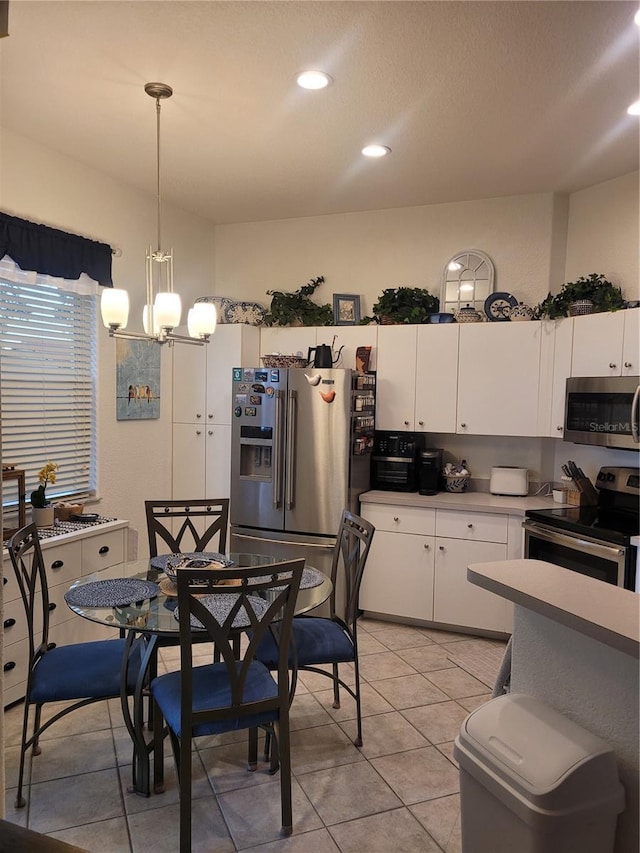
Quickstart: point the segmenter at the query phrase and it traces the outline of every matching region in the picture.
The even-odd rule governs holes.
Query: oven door
[[[627,577],[629,573],[629,553],[631,549],[608,544],[592,538],[545,526],[534,521],[528,520],[523,523],[525,534],[525,558],[544,561],[622,587],[633,589],[631,578]]]

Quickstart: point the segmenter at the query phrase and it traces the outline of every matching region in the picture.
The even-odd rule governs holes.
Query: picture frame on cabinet
[[[334,324],[338,326],[347,326],[356,325],[360,320],[360,296],[352,294],[333,294],[333,301]]]

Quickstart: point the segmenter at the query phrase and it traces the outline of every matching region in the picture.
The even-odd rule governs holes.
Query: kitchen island
[[[639,846],[639,710],[640,598],[637,594],[544,562],[519,559],[472,564],[468,568],[468,581],[484,590],[499,595],[514,605],[511,691],[535,696],[609,743],[615,751],[620,777],[626,791],[626,808],[618,820],[615,853],[637,853]]]

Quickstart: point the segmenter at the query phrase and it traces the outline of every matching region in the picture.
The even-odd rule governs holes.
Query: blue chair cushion
[[[120,696],[121,669],[125,645],[125,639],[114,639],[61,646],[57,646],[46,652],[34,667],[29,698],[30,703],[42,703],[87,698],[106,698]],[[130,658],[127,688],[129,693],[133,692],[139,669],[140,657],[138,649],[134,646]]]
[[[293,634],[296,646],[298,667],[317,665],[329,663],[349,662],[354,660],[354,647],[349,635],[340,624],[328,618],[299,616],[293,619]],[[278,669],[278,649],[272,634],[268,633],[259,644],[256,657],[270,669]],[[289,664],[290,668],[293,662],[290,654]]]
[[[223,709],[231,707],[231,691],[226,663],[216,663],[193,668],[193,694],[192,707],[194,712],[209,709]],[[181,735],[181,692],[182,676],[179,670],[155,678],[151,683],[151,690],[168,726],[179,738]],[[278,719],[278,710],[274,709],[260,713],[232,716],[226,719],[199,724],[193,727],[192,736],[196,737],[255,727]],[[253,661],[249,667],[243,695],[243,704],[278,698],[278,686],[268,669],[261,663]]]

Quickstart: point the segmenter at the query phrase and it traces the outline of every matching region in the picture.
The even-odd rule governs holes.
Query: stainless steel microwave
[[[566,390],[563,437],[565,441],[582,444],[596,445],[610,448],[640,450],[639,435],[639,420],[640,380],[638,376],[625,376],[623,377],[580,377],[567,379]]]

